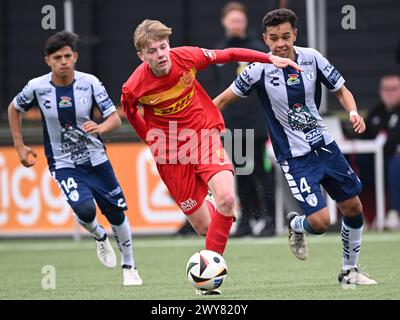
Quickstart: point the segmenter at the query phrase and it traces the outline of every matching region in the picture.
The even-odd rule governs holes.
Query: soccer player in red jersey
[[[220,133],[225,130],[223,119],[218,109],[196,79],[196,73],[209,65],[237,61],[272,63],[276,66],[282,68],[289,66],[301,70],[294,61],[260,52],[241,48],[233,48],[221,50],[209,50],[196,47],[179,47],[171,49],[169,45],[169,37],[172,33],[170,28],[156,20],[145,20],[137,28],[134,34],[134,43],[138,56],[143,62],[132,74],[122,87],[121,103],[128,119],[142,140],[148,144],[156,161],[157,168],[172,197],[187,217],[198,234],[206,237],[205,248],[223,254],[232,224],[235,203],[233,167],[226,155],[220,140]],[[213,205],[210,197],[206,197],[209,189],[216,200]],[[144,118],[138,111],[139,104],[144,108]],[[202,133],[206,129],[210,133],[203,137]],[[188,147],[188,137],[192,143]],[[192,161],[196,156],[198,161]]]

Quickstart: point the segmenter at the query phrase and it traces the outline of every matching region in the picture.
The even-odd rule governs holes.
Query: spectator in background
[[[379,92],[381,102],[370,111],[366,120],[366,130],[362,137],[366,139],[374,139],[381,134],[386,136],[386,142],[384,148],[386,167],[387,183],[390,199],[390,206],[385,225],[389,229],[395,229],[400,228],[400,219],[399,215],[400,209],[400,76],[396,75],[387,75],[381,78]]]
[[[236,231],[233,236],[245,236],[254,234],[250,223],[252,219],[260,221],[260,226],[264,225],[260,232],[256,233],[257,236],[269,236],[274,234],[274,185],[272,168],[267,159],[265,146],[268,134],[263,118],[262,110],[259,105],[256,94],[252,94],[248,99],[236,102],[222,112],[226,127],[232,131],[236,129],[243,129],[242,141],[234,141],[232,151],[241,142],[242,150],[246,150],[245,129],[254,129],[254,159],[246,159],[254,163],[254,171],[248,175],[236,175],[237,193],[240,202],[241,214]],[[254,36],[247,32],[247,8],[239,2],[228,2],[223,8],[221,14],[221,23],[225,31],[225,38],[215,48],[222,49],[232,47],[247,48],[260,51],[265,51],[265,45]],[[232,81],[249,64],[246,62],[236,62],[238,63],[220,64],[214,66],[217,92],[222,92]],[[231,154],[232,160],[236,168],[240,165],[235,160]],[[242,116],[245,108],[247,116]]]

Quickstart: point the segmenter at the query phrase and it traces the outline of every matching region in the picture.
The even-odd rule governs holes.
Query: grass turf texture
[[[305,261],[299,261],[290,253],[286,237],[251,239],[230,239],[225,255],[229,273],[221,287],[223,295],[203,297],[194,295],[194,289],[186,280],[185,269],[188,258],[197,250],[202,249],[204,240],[197,237],[179,238],[166,237],[158,238],[134,238],[135,257],[144,285],[140,287],[123,287],[121,268],[107,269],[97,260],[94,241],[88,240],[77,242],[70,240],[0,240],[0,299],[138,299],[142,300],[155,299],[252,299],[395,299],[400,299],[400,233],[367,233],[364,237],[359,264],[374,279],[378,281],[378,285],[345,290],[336,280],[341,264],[341,238],[336,234],[308,238],[309,248],[309,258]],[[43,290],[42,285],[42,268],[46,265],[53,265],[56,271],[56,290]],[[113,238],[113,245],[119,257]]]

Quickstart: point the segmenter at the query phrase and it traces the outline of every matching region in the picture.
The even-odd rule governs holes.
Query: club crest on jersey
[[[314,78],[314,72],[310,70],[305,70],[304,73],[306,77],[309,81],[312,81]]]
[[[312,193],[308,195],[305,199],[308,204],[313,207],[316,207],[318,203],[318,200],[315,194],[313,193]]]
[[[180,81],[186,86],[184,87],[188,87],[192,85],[195,79],[194,74],[191,72],[189,72],[185,74],[180,78]]]
[[[72,101],[71,97],[67,96],[61,96],[61,99],[59,103],[59,108],[63,108],[72,107]]]
[[[287,85],[291,86],[300,83],[299,75],[297,74],[288,74]]]
[[[79,199],[79,194],[77,190],[75,190],[71,191],[68,195],[69,199],[74,202],[78,201]]]

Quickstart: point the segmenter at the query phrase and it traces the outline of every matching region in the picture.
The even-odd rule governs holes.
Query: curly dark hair
[[[291,10],[290,9],[282,8],[283,9],[279,9],[268,12],[264,17],[262,21],[263,25],[263,30],[266,30],[267,27],[276,26],[286,22],[288,22],[291,24],[292,28],[295,28],[296,20],[297,22],[297,17],[295,13]]]

